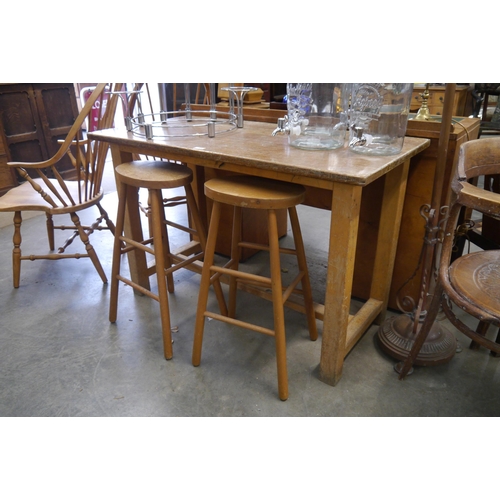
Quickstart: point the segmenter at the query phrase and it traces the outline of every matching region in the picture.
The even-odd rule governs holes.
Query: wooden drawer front
[[[410,110],[411,112],[415,112],[419,110],[422,104],[422,98],[420,94],[424,91],[422,89],[422,91],[415,89],[412,94],[412,96],[410,106]]]
[[[429,105],[429,111],[431,115],[442,115],[443,110],[443,106],[441,105]]]
[[[429,87],[429,95],[427,103],[431,115],[442,115],[443,105],[444,107],[445,87]],[[456,87],[453,106],[453,116],[464,116],[468,88],[464,86]],[[417,112],[421,107],[423,99],[421,95],[426,88],[422,87],[420,88],[414,88],[411,101],[410,108],[410,112]]]
[[[435,91],[431,90],[430,93],[428,103],[429,106],[437,107],[441,107],[442,109],[444,102],[444,91]]]
[[[444,101],[444,91],[429,89],[429,96],[427,102],[429,109],[434,108],[440,108],[442,109]],[[420,109],[423,99],[421,95],[424,91],[423,89],[420,91],[415,89],[412,95],[411,106],[412,111]]]

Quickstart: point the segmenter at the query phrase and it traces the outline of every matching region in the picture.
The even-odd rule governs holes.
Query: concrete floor
[[[487,350],[470,351],[468,340],[446,322],[442,321],[455,335],[464,349],[447,364],[435,367],[419,367],[404,381],[399,381],[393,369],[395,361],[380,351],[376,341],[377,326],[372,326],[345,360],[342,379],[334,388],[324,384],[317,377],[321,343],[321,325],[319,321],[320,340],[309,341],[304,316],[291,310],[286,312],[289,398],[285,403],[278,399],[273,338],[212,321],[207,323],[201,365],[195,369],[191,363],[192,334],[200,275],[181,270],[176,276],[176,292],[170,298],[174,343],[174,358],[167,362],[163,357],[157,301],[133,294],[129,287],[122,285],[119,298],[119,319],[115,325],[108,322],[109,285],[103,285],[89,260],[76,260],[23,262],[20,289],[13,289],[11,267],[12,229],[10,213],[0,219],[0,387],[0,417],[175,416],[319,417],[388,416],[500,416],[500,359],[490,356]],[[300,215],[316,299],[321,301],[325,286],[327,213],[301,206]],[[23,226],[24,254],[46,242],[44,217],[26,218]],[[240,295],[240,315],[257,318],[265,324],[272,319],[270,304],[253,296]],[[108,232],[94,233],[93,242],[109,278],[111,267],[112,236]],[[114,217],[116,197],[110,184],[104,205]],[[262,266],[262,258],[258,255],[247,262],[246,266]]]

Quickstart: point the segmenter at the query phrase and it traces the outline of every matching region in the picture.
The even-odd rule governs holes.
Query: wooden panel
[[[41,125],[42,126],[49,156],[53,156],[59,148],[58,140],[66,137],[78,114],[75,93],[73,84],[33,84]],[[65,165],[68,168],[72,168],[69,160]]]
[[[58,149],[58,140],[65,138],[78,114],[74,85],[72,83],[56,84],[12,84],[0,85],[0,119],[3,125],[3,135],[10,160],[34,162],[49,159]],[[74,176],[74,170],[69,159],[65,157],[58,165],[58,169],[66,179]]]
[[[26,161],[31,162],[42,161],[49,158],[39,119],[34,92],[32,86],[28,84],[12,85],[0,86],[0,118],[2,122],[5,140],[7,148],[11,161]],[[26,149],[22,146],[27,145]]]
[[[5,142],[4,134],[2,132],[2,126],[0,120],[0,196],[6,193],[10,189],[18,184],[14,171],[10,168],[2,168],[2,165],[9,161],[7,154],[7,150]]]

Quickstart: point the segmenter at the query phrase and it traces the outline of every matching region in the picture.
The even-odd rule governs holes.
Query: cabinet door
[[[69,83],[63,84],[33,84],[34,95],[46,148],[49,158],[53,156],[59,148],[58,140],[62,140],[66,137],[78,114],[74,84]],[[74,173],[74,169],[68,157],[64,157],[58,165],[58,171],[65,177],[71,177]]]
[[[2,125],[0,120],[0,197],[13,187],[17,185],[17,179],[15,173],[13,169],[8,167],[4,169],[2,164],[6,164],[9,160],[7,156],[5,143],[4,136],[1,132],[2,132]]]
[[[9,160],[33,162],[46,160],[55,154],[59,145],[57,141],[65,138],[78,113],[74,85],[70,84],[22,84],[0,85],[0,117],[3,127],[3,134]],[[65,158],[58,164],[58,169],[64,177],[71,177],[74,173],[69,158]]]
[[[31,162],[42,161],[49,158],[40,122],[33,88],[30,84],[0,85],[0,118],[2,122],[8,157],[10,161],[24,161]]]

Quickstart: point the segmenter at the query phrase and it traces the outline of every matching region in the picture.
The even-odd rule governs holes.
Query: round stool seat
[[[115,171],[119,181],[135,187],[140,187],[152,189],[173,188],[183,186],[192,182],[193,175],[191,169],[184,165],[166,161],[158,161],[140,160],[121,164],[116,167]]]
[[[204,189],[206,196],[216,201],[235,206],[259,209],[280,209],[295,206],[303,202],[305,198],[305,188],[301,185],[276,180],[250,176],[240,175],[209,179],[206,183]]]
[[[453,262],[449,269],[449,273],[450,281],[457,293],[471,303],[480,303],[482,308],[491,315],[500,318],[500,250],[488,250],[490,251],[476,252],[464,255]]]

